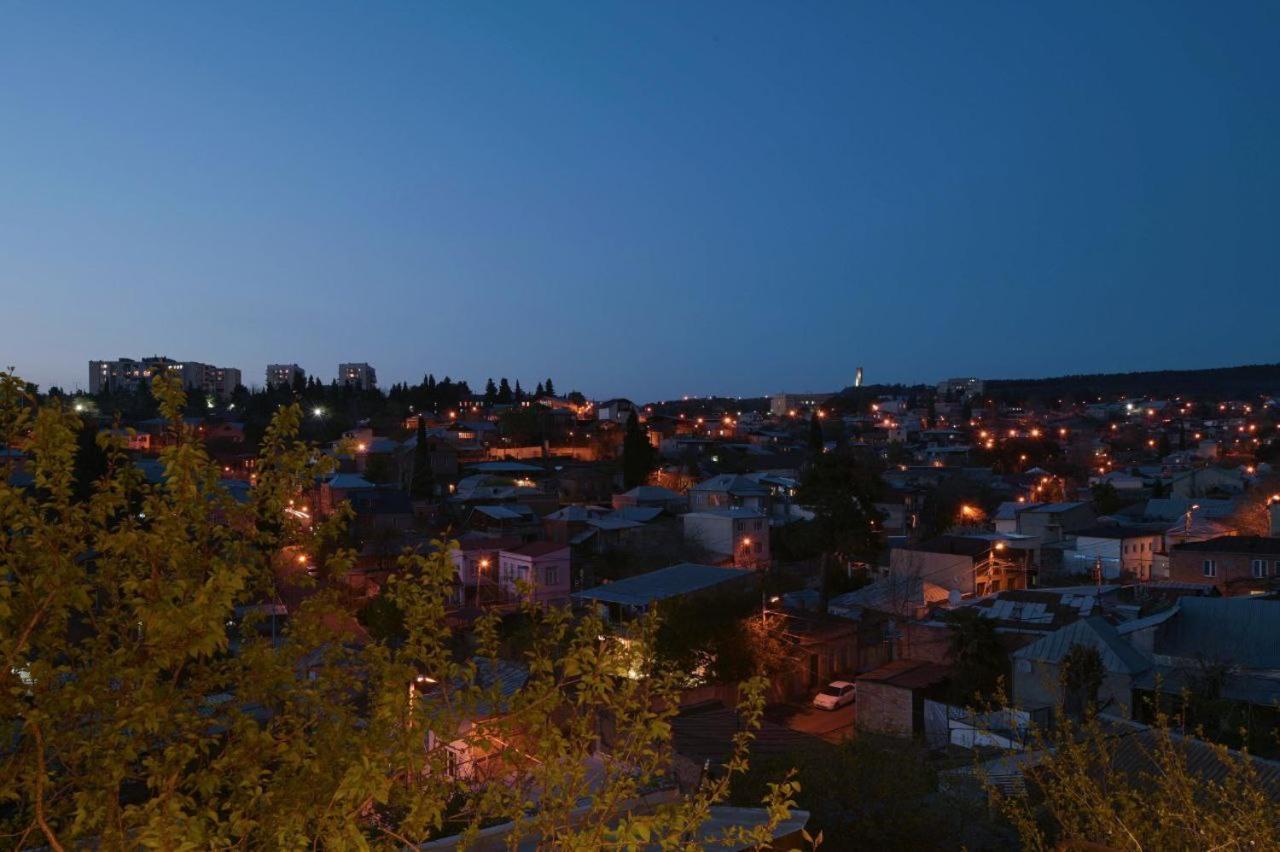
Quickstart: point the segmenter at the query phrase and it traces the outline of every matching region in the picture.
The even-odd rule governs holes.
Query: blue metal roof
[[[742,579],[749,573],[741,569],[727,568],[689,563],[681,563],[672,566],[599,586],[577,593],[575,598],[634,606],[643,606],[655,601],[677,597],[729,582]]]

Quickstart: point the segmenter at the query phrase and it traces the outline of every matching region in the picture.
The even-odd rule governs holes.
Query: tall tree
[[[873,469],[848,451],[819,454],[806,471],[795,501],[815,512],[813,523],[819,548],[842,565],[852,560],[869,560],[875,557],[881,545],[875,525],[880,519],[874,505],[881,488],[879,477]]]
[[[511,404],[513,395],[511,387],[506,377],[502,377],[500,380],[497,393],[497,402],[501,404]]]
[[[545,393],[547,396],[554,397],[555,395],[555,391],[552,379],[548,377],[545,381],[544,385],[545,389]]]
[[[492,378],[489,378],[486,383],[484,394],[484,398],[487,405],[492,405],[498,401],[499,391]]]
[[[950,636],[950,655],[953,662],[951,684],[952,700],[962,705],[977,705],[996,694],[1006,673],[1008,658],[997,633],[995,621],[981,617],[974,608],[963,608],[953,612],[949,620]]]
[[[823,434],[822,425],[817,412],[816,411],[811,414],[809,425],[809,448],[812,453],[819,454],[823,452],[825,441]]]
[[[410,494],[412,498],[421,500],[434,498],[435,494],[435,485],[434,476],[431,465],[431,458],[429,444],[427,438],[424,418],[418,417],[416,440],[413,457],[413,466],[410,487]]]
[[[639,422],[639,413],[633,411],[628,420],[622,448],[622,460],[624,487],[630,489],[645,483],[653,467],[653,448]]]

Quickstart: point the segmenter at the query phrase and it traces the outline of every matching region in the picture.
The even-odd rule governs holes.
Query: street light
[[[777,604],[781,599],[781,597],[776,595],[766,599],[766,593],[762,592],[762,626],[767,626],[767,604]]]
[[[1200,508],[1199,504],[1192,504],[1184,515],[1184,544],[1189,537],[1193,511],[1194,512]]]
[[[313,409],[312,413],[315,417],[319,418],[323,417],[325,413],[325,408],[318,406]]]

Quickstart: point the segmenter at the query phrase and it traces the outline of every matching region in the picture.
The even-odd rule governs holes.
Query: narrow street
[[[807,704],[786,704],[772,705],[766,709],[766,718],[796,731],[821,737],[831,742],[839,742],[853,735],[855,730],[856,702],[833,711],[822,710]]]

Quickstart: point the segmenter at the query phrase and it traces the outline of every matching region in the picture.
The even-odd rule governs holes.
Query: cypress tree
[[[652,468],[652,447],[645,433],[640,427],[638,412],[633,411],[627,425],[623,443],[623,457],[622,462],[624,486],[628,490],[645,483]]]
[[[410,486],[410,496],[415,499],[430,499],[434,496],[435,486],[425,428],[425,418],[419,416],[417,426],[417,441],[414,451],[412,476]]]

